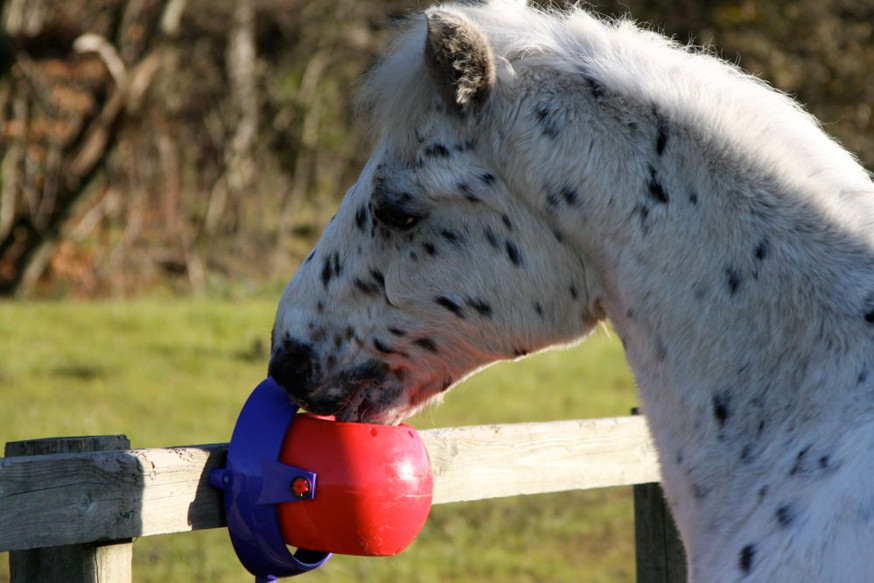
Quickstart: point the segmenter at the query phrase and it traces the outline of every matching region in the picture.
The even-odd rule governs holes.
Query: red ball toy
[[[433,481],[429,457],[423,443],[413,428],[405,424],[390,426],[340,422],[300,412],[295,418],[285,438],[279,460],[289,465],[307,469],[317,474],[316,496],[311,500],[279,504],[278,511],[283,537],[289,545],[313,550],[345,554],[382,556],[398,554],[416,538],[430,511],[433,489]],[[304,489],[310,487],[302,480],[298,486]]]
[[[408,425],[391,426],[338,422],[330,418],[298,413],[285,391],[269,377],[253,391],[240,413],[229,445],[226,467],[210,471],[209,483],[224,492],[224,506],[230,537],[240,561],[260,582],[303,573],[321,566],[333,553],[379,556],[398,554],[414,540],[429,515],[433,490],[433,480],[429,456],[417,432]],[[293,555],[286,546],[298,547]]]

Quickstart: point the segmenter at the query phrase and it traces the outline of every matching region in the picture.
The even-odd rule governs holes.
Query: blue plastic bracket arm
[[[281,462],[264,459],[262,463],[262,472],[263,480],[261,492],[256,502],[258,504],[275,504],[314,499],[316,490],[316,474]],[[294,492],[290,486],[294,481],[304,479],[308,486],[307,490],[299,495]]]
[[[282,536],[275,504],[314,498],[316,491],[317,474],[278,462],[283,439],[297,411],[281,387],[268,377],[253,391],[240,413],[228,449],[227,466],[223,469],[212,470],[209,475],[209,485],[224,491],[224,505],[230,538],[240,561],[259,581],[271,581],[278,577],[293,576],[313,570],[326,562],[331,554],[300,549],[292,555]],[[295,479],[305,479],[307,487],[296,493],[291,486]]]

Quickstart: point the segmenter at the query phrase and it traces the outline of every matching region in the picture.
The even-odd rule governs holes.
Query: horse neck
[[[856,378],[867,378],[874,323],[864,321],[864,314],[874,314],[874,186],[863,170],[808,119],[775,93],[733,75],[712,76],[735,92],[695,96],[694,91],[708,92],[707,84],[677,81],[686,89],[660,101],[658,89],[641,86],[636,94],[608,88],[585,76],[520,69],[519,80],[534,89],[522,95],[506,121],[512,140],[498,140],[506,176],[555,226],[557,231],[597,273],[605,289],[602,305],[622,340],[651,421],[658,441],[675,443],[723,434],[728,421],[719,419],[726,396],[733,403],[727,413],[753,407],[746,422],[732,424],[738,434],[757,433],[762,415],[791,426],[793,419],[819,413],[841,395],[851,395]],[[744,99],[774,107],[766,122],[743,114],[745,104],[730,101],[740,89]],[[695,73],[688,67],[668,75],[650,75],[664,80]],[[675,104],[684,98],[690,103],[682,109]],[[725,112],[745,117],[730,120]],[[822,391],[825,377],[832,388]]]
[[[586,219],[578,220],[574,239],[598,271],[604,286],[603,307],[624,345],[666,471],[675,481],[690,482],[676,467],[693,463],[700,474],[732,476],[723,483],[707,486],[738,490],[751,485],[773,451],[766,444],[798,437],[817,423],[840,427],[870,413],[874,360],[874,326],[864,317],[874,309],[874,243],[853,217],[848,217],[834,193],[797,183],[739,156],[722,160],[706,159],[675,133],[674,154],[667,148],[658,165],[635,176],[604,176],[600,194],[593,188]],[[874,216],[869,196],[851,203],[858,215]]]

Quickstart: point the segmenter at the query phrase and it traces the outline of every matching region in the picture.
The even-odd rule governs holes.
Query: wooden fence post
[[[663,496],[663,492],[659,483],[633,485],[634,495],[635,529],[635,548],[637,571],[637,583],[686,583],[687,579],[685,551],[680,537]]]
[[[130,583],[132,579],[132,540],[125,540],[79,545],[70,545],[11,552],[9,556],[11,583]],[[5,456],[10,457],[130,449],[130,442],[125,435],[98,436],[42,439],[6,443]]]
[[[633,485],[635,528],[635,547],[637,578],[637,583],[686,583],[687,577],[686,557],[684,547],[664,497],[662,489],[658,482]],[[640,408],[633,408],[632,415],[641,415]]]

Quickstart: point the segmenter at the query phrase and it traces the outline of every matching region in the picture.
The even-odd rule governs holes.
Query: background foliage
[[[7,0],[3,6],[0,55],[0,295],[127,296],[158,286],[183,291],[223,290],[227,282],[286,279],[331,214],[368,153],[367,141],[354,123],[352,100],[358,79],[388,41],[392,22],[423,3],[398,0]],[[608,15],[629,13],[686,42],[716,46],[721,54],[799,98],[870,168],[874,167],[874,137],[871,105],[874,101],[873,0],[603,0],[593,7]]]

